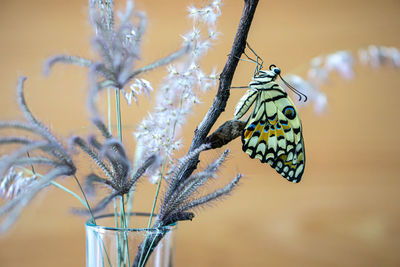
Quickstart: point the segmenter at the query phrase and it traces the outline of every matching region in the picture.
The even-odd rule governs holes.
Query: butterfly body
[[[252,158],[258,158],[262,163],[267,163],[288,180],[295,183],[300,181],[304,172],[305,162],[305,153],[301,122],[294,104],[285,91],[275,80],[281,71],[272,64],[269,71],[259,70],[254,76],[245,95],[240,100],[235,110],[235,119],[240,119],[254,104],[254,109],[249,117],[242,134],[243,151],[248,154]]]

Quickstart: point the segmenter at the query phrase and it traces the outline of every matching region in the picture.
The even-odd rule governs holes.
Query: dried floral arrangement
[[[16,135],[0,137],[0,145],[13,145],[13,149],[0,159],[0,196],[8,201],[0,208],[1,231],[6,231],[15,221],[25,206],[43,189],[50,186],[56,186],[77,197],[85,208],[76,212],[89,215],[95,224],[95,216],[106,209],[113,202],[118,204],[115,214],[123,227],[130,227],[126,220],[131,211],[130,206],[138,180],[147,176],[156,186],[156,194],[148,225],[154,229],[180,221],[194,219],[193,210],[229,194],[238,184],[242,176],[239,174],[225,186],[211,193],[200,196],[196,193],[214,176],[227,157],[229,150],[225,150],[217,159],[201,171],[197,171],[200,152],[224,146],[242,134],[246,122],[233,119],[222,124],[213,134],[209,132],[225,108],[230,92],[232,78],[240,58],[246,47],[246,40],[258,0],[246,0],[236,36],[225,66],[219,75],[214,71],[206,75],[200,67],[199,60],[206,55],[218,35],[215,24],[221,13],[219,0],[214,0],[202,8],[188,7],[189,15],[193,21],[193,29],[183,36],[182,47],[164,58],[139,69],[135,69],[135,62],[139,60],[142,37],[146,29],[146,15],[134,9],[133,3],[128,1],[124,12],[118,14],[118,20],[114,20],[114,9],[112,0],[89,0],[90,20],[94,29],[93,48],[98,53],[98,59],[93,60],[67,55],[59,55],[49,59],[45,66],[45,73],[49,74],[52,67],[58,63],[73,64],[88,68],[90,87],[87,100],[92,124],[99,130],[86,138],[76,135],[60,141],[30,110],[24,96],[25,77],[20,78],[17,85],[18,104],[27,121],[0,121],[0,129],[11,129],[22,133]],[[141,94],[157,94],[154,110],[140,123],[134,133],[137,141],[135,159],[128,158],[121,134],[121,123],[119,119],[116,133],[112,133],[109,119],[107,124],[96,106],[98,95],[105,90],[115,93],[116,113],[120,119],[120,102],[121,95],[129,104]],[[317,57],[311,60],[307,79],[294,75],[285,75],[286,81],[307,96],[317,113],[323,112],[327,105],[327,98],[320,88],[329,81],[330,72],[336,71],[345,79],[354,78],[353,66],[356,60],[354,55],[347,51],[341,51],[325,56]],[[199,103],[197,93],[206,92],[216,87],[219,78],[219,83],[215,98],[207,113],[195,130],[191,145],[184,157],[176,159],[174,152],[182,147],[178,134],[193,106]],[[400,68],[400,52],[396,48],[371,46],[359,51],[360,62],[374,67],[387,63]],[[73,156],[78,150],[86,154],[99,168],[99,172],[88,174],[83,183],[75,174],[79,166]],[[159,89],[153,90],[150,82],[140,77],[142,73],[167,65],[168,73]],[[82,197],[57,183],[55,178],[72,177],[80,187]],[[96,204],[91,204],[86,196],[94,194],[98,184],[105,185],[111,192]],[[140,251],[152,251],[163,236],[159,235],[151,244],[145,241],[140,246]],[[165,193],[160,199],[159,194],[163,180],[167,184]],[[47,172],[39,173],[36,166],[48,166]],[[137,258],[132,266],[142,266],[146,263]],[[156,214],[155,209],[158,201],[160,207]],[[297,101],[298,107],[306,104]]]

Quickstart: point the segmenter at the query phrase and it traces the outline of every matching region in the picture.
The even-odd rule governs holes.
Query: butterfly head
[[[269,66],[270,71],[274,72],[276,75],[280,75],[281,71],[281,70],[274,65],[272,65],[274,64],[270,65],[270,68]]]
[[[257,70],[259,71],[255,73],[254,78],[258,79],[261,78],[266,78],[272,80],[270,81],[275,81],[278,76],[280,75],[281,71],[281,70],[274,65],[270,65],[269,70]]]

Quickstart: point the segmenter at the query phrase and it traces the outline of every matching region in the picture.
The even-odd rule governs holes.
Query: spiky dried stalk
[[[0,122],[0,129],[5,129],[7,128],[26,131],[32,133],[36,136],[37,140],[18,136],[0,138],[0,145],[9,144],[18,144],[23,146],[16,149],[8,155],[3,157],[0,162],[0,182],[6,178],[4,175],[6,171],[15,167],[32,166],[37,164],[50,166],[51,170],[44,175],[33,180],[31,185],[17,194],[3,206],[0,209],[0,217],[7,215],[3,220],[0,228],[0,232],[6,231],[17,218],[25,205],[29,203],[32,199],[40,190],[49,185],[52,180],[61,176],[70,176],[75,174],[76,168],[72,160],[67,151],[45,125],[37,119],[31,112],[26,103],[24,95],[24,85],[25,77],[21,77],[18,82],[17,88],[18,102],[19,106],[28,122],[29,123],[17,122]],[[40,150],[45,155],[38,157],[30,157],[29,152]]]

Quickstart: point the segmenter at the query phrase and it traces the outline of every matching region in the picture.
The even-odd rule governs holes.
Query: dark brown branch
[[[241,55],[245,51],[247,37],[258,2],[258,0],[244,0],[244,7],[236,35],[226,63],[220,75],[220,79],[218,91],[209,110],[200,124],[196,128],[190,149],[192,151],[205,143],[207,135],[208,135],[212,127],[225,109],[227,101],[230,95],[230,88],[234,73]],[[183,180],[190,176],[192,172],[196,169],[198,162],[198,156],[187,165],[186,169],[178,180]]]
[[[244,0],[244,7],[241,18],[231,51],[220,77],[220,81],[218,91],[209,110],[204,118],[195,131],[192,143],[188,154],[192,153],[202,145],[210,141],[210,137],[207,140],[207,136],[220,115],[225,109],[230,93],[230,86],[240,57],[246,46],[246,40],[256,8],[259,0]],[[139,251],[131,267],[142,266],[146,265],[147,257],[140,261],[141,252],[149,251],[148,256],[154,250],[160,240],[167,233],[159,233],[157,232],[148,236],[139,246]],[[198,155],[191,158],[179,173],[181,173],[177,179],[177,183],[181,182],[187,179],[197,167],[198,162]],[[193,219],[193,213],[182,213],[185,217],[180,217],[170,218],[154,225],[153,228],[159,229],[159,227],[177,221],[182,220]],[[234,120],[235,122],[229,126],[224,125],[229,128],[243,128],[245,123],[240,121]],[[223,138],[222,142],[226,142],[231,137]],[[213,140],[221,139],[221,136],[216,137]],[[224,130],[218,131],[216,133],[224,132]],[[241,177],[238,176],[234,183]]]

